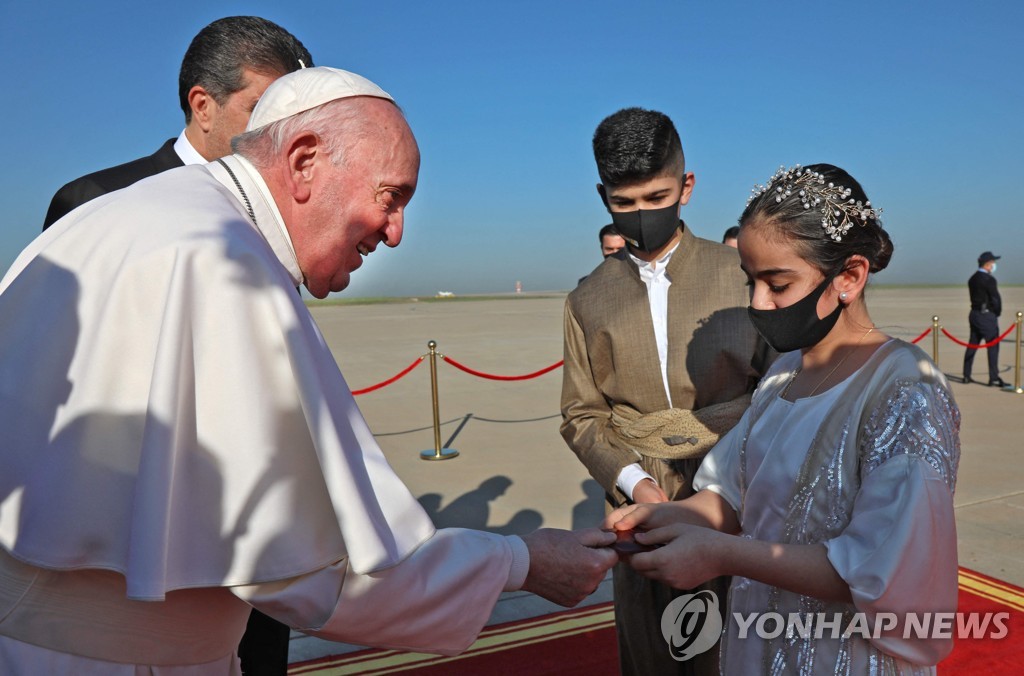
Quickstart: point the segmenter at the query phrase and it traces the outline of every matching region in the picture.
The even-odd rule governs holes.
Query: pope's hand
[[[610,547],[616,540],[615,534],[595,529],[568,531],[553,529],[542,529],[521,537],[530,551],[530,567],[523,589],[566,607],[573,607],[596,590],[605,577],[608,569],[618,561],[618,556]]]

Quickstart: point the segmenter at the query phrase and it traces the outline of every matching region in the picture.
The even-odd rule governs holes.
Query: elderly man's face
[[[401,243],[405,209],[416,189],[420,159],[417,144],[403,116],[394,104],[380,99],[366,99],[366,113],[371,119],[373,132],[350,149],[339,167],[325,162],[319,188],[311,197],[310,230],[313,236],[297,253],[307,288],[314,297],[320,298],[349,286],[350,273],[362,265],[362,258],[373,252],[381,242],[392,248]]]

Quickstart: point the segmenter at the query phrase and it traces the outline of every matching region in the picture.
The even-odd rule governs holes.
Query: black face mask
[[[833,278],[828,277],[804,298],[789,306],[773,310],[759,310],[748,306],[749,316],[755,328],[769,345],[778,352],[788,352],[813,346],[822,340],[834,327],[844,307],[841,302],[832,313],[823,318],[818,318],[816,307],[818,301]]]
[[[656,209],[640,209],[628,212],[610,212],[614,226],[627,242],[635,248],[649,253],[658,249],[667,243],[679,228],[680,222],[678,214],[679,204],[675,203],[667,207]]]

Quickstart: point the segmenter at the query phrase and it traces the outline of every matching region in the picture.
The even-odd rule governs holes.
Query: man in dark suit
[[[237,16],[220,19],[203,28],[192,41],[183,59],[179,76],[179,98],[186,125],[180,136],[167,141],[152,155],[83,176],[63,186],[53,197],[44,221],[44,230],[73,209],[96,197],[128,186],[143,178],[186,164],[204,163],[230,154],[230,139],[244,130],[253,107],[268,85],[283,74],[314,65],[310,54],[296,38],[278,25],[259,17]]]
[[[179,101],[185,116],[186,127],[176,139],[169,139],[152,155],[83,176],[63,186],[53,198],[44,222],[44,230],[75,208],[101,195],[124,188],[144,178],[184,165],[204,163],[231,154],[230,142],[232,137],[244,132],[253,108],[269,84],[285,73],[314,65],[311,55],[298,39],[281,27],[263,18],[251,16],[234,16],[220,19],[203,28],[192,40],[183,58],[179,75]],[[239,649],[244,676],[285,675],[287,668],[290,630],[287,626],[253,609]]]
[[[978,262],[979,268],[970,278],[968,282],[971,306],[969,316],[970,332],[969,343],[974,344],[989,343],[999,337],[998,320],[1001,313],[1001,299],[997,286],[997,282],[993,275],[997,266],[996,262],[1000,257],[987,250],[979,256]],[[987,348],[989,371],[989,386],[1005,387],[1006,383],[999,377],[998,356],[999,347],[997,343]],[[965,383],[974,382],[971,376],[973,362],[977,349],[967,348],[964,358],[963,377]]]

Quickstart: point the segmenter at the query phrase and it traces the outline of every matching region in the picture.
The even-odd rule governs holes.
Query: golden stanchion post
[[[940,329],[938,316],[933,316],[932,320],[933,322],[932,330],[933,340],[933,362],[938,366],[939,355],[938,357],[939,343],[939,333]]]
[[[1022,388],[1021,375],[1022,330],[1022,317],[1024,317],[1024,313],[1018,311],[1016,315],[1016,346],[1014,387],[1012,391],[1019,394],[1024,393],[1024,388]]]
[[[441,447],[440,432],[439,406],[436,363],[437,353],[436,349],[437,343],[431,339],[428,344],[430,363],[430,373],[433,415],[434,449],[421,451],[420,455],[421,459],[434,461],[439,460],[445,460],[457,457],[459,452],[453,449]]]

